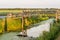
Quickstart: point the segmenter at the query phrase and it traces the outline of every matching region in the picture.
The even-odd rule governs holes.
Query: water
[[[0,18],[5,18],[7,16],[0,16]]]
[[[43,31],[45,31],[49,32],[50,28],[50,24],[49,23],[45,23],[45,24],[37,26],[38,27],[34,27],[32,28],[27,30],[27,35],[30,37],[40,37],[38,36],[42,35]]]
[[[38,24],[41,24],[36,26],[37,27],[34,26],[33,28],[27,29],[27,33],[28,37],[38,37],[42,35],[43,33],[43,31],[45,31],[49,32],[50,30],[50,24],[53,24],[54,19],[51,19],[44,21]]]

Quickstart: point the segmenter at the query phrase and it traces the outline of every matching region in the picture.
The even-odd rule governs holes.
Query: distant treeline
[[[9,12],[0,12],[0,16],[7,16]],[[16,13],[11,13],[14,14],[18,14]]]
[[[55,11],[31,11],[29,12],[22,12],[25,13],[36,14],[55,14],[57,12]],[[0,16],[5,16],[10,13],[10,12],[0,12]],[[19,12],[11,12],[13,14],[19,14]]]
[[[0,8],[0,16],[6,16],[10,11],[14,12],[11,14],[15,14],[19,13],[15,11],[17,10],[18,11],[23,11],[21,12],[26,13],[27,10],[28,12],[29,13],[34,14],[35,13],[39,14],[37,13],[44,14],[42,13],[47,14],[55,14],[56,12],[56,10],[60,10],[60,9],[56,8]],[[5,12],[5,10],[6,10],[6,11]],[[9,10],[9,11],[8,12],[8,10]]]

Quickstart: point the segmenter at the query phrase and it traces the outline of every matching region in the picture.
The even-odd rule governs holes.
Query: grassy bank
[[[57,22],[54,22],[50,29],[50,32],[48,32],[44,31],[42,36],[38,37],[37,40],[55,40],[60,30],[60,22],[56,23]],[[60,20],[59,19],[59,21],[60,21]]]

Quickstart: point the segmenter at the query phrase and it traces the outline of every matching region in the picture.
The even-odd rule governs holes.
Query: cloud
[[[58,0],[0,0],[0,8],[60,8],[60,1]]]

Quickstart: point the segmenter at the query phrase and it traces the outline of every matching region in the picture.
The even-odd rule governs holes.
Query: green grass
[[[45,31],[43,32],[43,35],[37,38],[37,40],[55,40],[58,36],[57,36],[60,31],[60,22],[59,23],[55,23],[51,26],[51,28],[50,28],[50,32],[47,32]],[[60,20],[59,20],[60,21]]]

